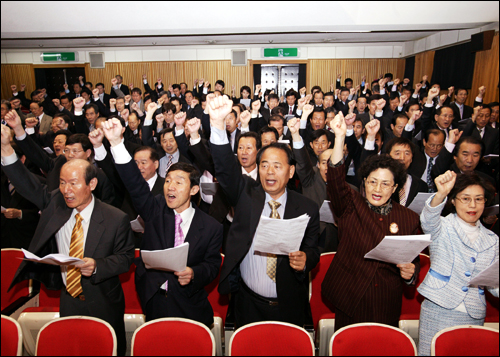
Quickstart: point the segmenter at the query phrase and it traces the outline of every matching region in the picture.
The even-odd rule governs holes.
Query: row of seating
[[[40,356],[115,356],[117,352],[117,343],[114,330],[106,321],[90,317],[77,316],[61,318],[51,321],[42,327],[38,334],[35,355]],[[165,318],[148,322],[137,329],[133,334],[131,352],[131,356],[215,356],[215,338],[209,329],[204,325],[195,321],[178,318]],[[233,334],[228,345],[228,356],[315,356],[315,347],[312,339],[306,330],[287,323],[270,321],[245,325]],[[336,332],[329,341],[329,356],[417,356],[416,344],[409,335],[400,329],[385,325],[373,323],[363,323],[345,327]],[[431,355],[436,356],[498,356],[499,346],[499,331],[486,327],[469,325],[449,328],[439,332],[432,340]],[[22,356],[22,334],[20,326],[16,320],[2,315],[1,355]]]
[[[305,327],[319,348],[319,355],[326,355],[328,351],[328,344],[334,332],[335,311],[333,306],[321,296],[321,283],[336,253],[326,253],[321,256],[320,262],[311,273],[310,280],[310,299],[312,314],[312,325]],[[16,309],[22,312],[16,316],[8,314],[12,317],[19,319],[24,336],[24,344],[27,351],[31,355],[35,354],[36,339],[39,331],[47,322],[59,317],[59,291],[49,291],[42,285],[34,303],[31,301],[23,307]],[[226,320],[229,304],[229,298],[225,295],[220,295],[217,291],[219,276],[206,288],[209,300],[214,310],[214,325],[212,329],[216,344],[216,352],[220,357],[223,353],[222,340],[229,341],[234,331],[234,325]],[[22,251],[15,249],[2,249],[2,314],[7,310],[11,311],[16,299],[21,299],[30,293],[30,284],[18,285],[8,293],[5,293],[23,256]],[[128,272],[120,276],[125,296],[125,323],[128,346],[130,347],[133,333],[146,322],[142,311],[135,287],[134,277],[135,271],[135,265],[133,264]],[[420,305],[423,299],[416,290],[416,286],[409,286],[404,289],[400,328],[414,338],[418,338],[418,325],[420,310]],[[493,323],[498,326],[499,316],[497,299],[488,294],[487,299],[488,303],[486,323]],[[428,272],[430,263],[428,255],[420,254],[421,267],[418,285]],[[139,256],[138,248],[135,256]]]

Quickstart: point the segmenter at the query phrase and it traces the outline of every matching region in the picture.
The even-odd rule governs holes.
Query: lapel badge
[[[394,234],[398,233],[399,229],[398,225],[396,224],[398,223],[393,222],[392,224],[391,222],[389,229],[392,234]]]

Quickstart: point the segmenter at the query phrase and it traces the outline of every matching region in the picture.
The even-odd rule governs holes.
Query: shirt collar
[[[273,200],[279,203],[284,207],[286,205],[287,199],[287,190],[285,187],[285,192],[278,198],[277,199],[273,199],[266,191],[265,196],[265,203],[267,204],[272,200]]]
[[[92,193],[92,197],[91,201],[87,207],[80,212],[73,208],[72,217],[74,217],[79,213],[82,218],[84,222],[89,223],[92,215],[94,206],[95,206],[95,202],[93,194]]]
[[[148,185],[149,185],[150,191],[151,191],[155,184],[158,177],[157,173],[155,173],[155,174],[152,178],[147,181]]]
[[[174,209],[175,214],[180,214],[181,218],[183,223],[189,222],[193,218],[195,213],[195,208],[194,210],[193,206],[191,201],[189,207],[185,210],[183,212],[179,213]]]
[[[179,150],[177,150],[172,154],[170,154],[166,153],[166,157],[168,160],[171,155],[172,157],[173,160],[177,159],[177,162],[180,156],[180,154]]]
[[[248,172],[242,167],[241,166],[242,172],[243,174],[248,176],[252,178],[256,181],[257,181],[258,171],[258,166],[256,166],[255,169],[250,172]]]

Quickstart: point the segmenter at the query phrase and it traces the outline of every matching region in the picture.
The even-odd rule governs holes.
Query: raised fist
[[[121,124],[119,119],[115,118],[112,118],[102,123],[102,129],[104,133],[104,134],[112,146],[115,146],[121,143],[121,139],[122,131],[123,128]]]
[[[186,122],[186,126],[192,138],[195,139],[196,133],[197,135],[201,126],[201,120],[197,118],[192,118]]]
[[[303,94],[304,96],[307,90],[306,87],[303,87],[299,89],[299,93],[302,97]]]
[[[376,101],[376,111],[382,111],[386,104],[386,101],[384,99],[380,99]]]
[[[57,99],[52,99],[52,101],[54,105],[56,108],[60,108],[60,100],[56,98]]]
[[[448,170],[448,171],[441,175],[437,177],[436,178],[434,182],[438,191],[441,195],[446,196],[450,193],[453,188],[454,187],[457,175],[456,173],[450,170]]]
[[[348,103],[349,109],[352,109],[353,110],[356,105],[356,101],[354,100],[352,100]]]
[[[422,84],[421,83],[417,83],[415,86],[415,92],[419,92],[422,87]]]
[[[431,88],[428,93],[428,98],[430,98],[430,100],[431,100],[438,96],[440,91],[439,90],[438,88]]]
[[[481,86],[479,89],[479,97],[483,98],[482,97],[484,96],[486,89],[486,87],[485,86]]]
[[[142,77],[143,80],[147,80],[147,75],[145,74],[143,74]]]
[[[403,83],[403,84],[407,85],[410,81],[409,78],[404,78]]]
[[[111,80],[111,82],[112,86],[116,86],[117,84],[117,80],[114,76]]]
[[[96,88],[92,90],[93,97],[95,98],[99,98],[99,89]]]
[[[110,107],[114,108],[116,104],[116,100],[115,98],[111,98],[109,101],[110,105]]]
[[[17,92],[17,86],[15,85],[11,85],[11,88],[12,92],[15,92],[13,93]]]
[[[214,97],[216,96],[210,93],[207,97],[207,102],[206,107],[210,116],[210,121],[211,125],[221,130],[225,130],[225,117],[231,112],[232,108],[232,102],[226,95],[222,96]]]
[[[156,117],[155,116],[157,122],[160,123],[164,123],[162,122],[166,119],[165,118],[164,114],[157,114]]]
[[[131,83],[130,82],[129,87],[131,90],[134,88],[134,85]]]
[[[400,81],[399,77],[398,79],[397,77],[394,81],[394,85],[399,85]]]
[[[63,84],[63,87],[65,91],[68,90],[68,84],[64,83],[66,84]]]
[[[355,88],[351,88],[350,91],[350,95],[353,96],[355,95],[356,91],[356,89]]]
[[[297,118],[293,118],[289,120],[288,121],[287,125],[292,135],[299,133],[300,127],[300,120]]]
[[[260,100],[257,100],[253,101],[251,105],[252,109],[252,112],[257,113],[258,113],[261,107],[261,103]]]
[[[97,148],[101,146],[104,138],[104,133],[102,129],[96,129],[89,133],[89,139],[92,144],[93,144],[94,148]]]
[[[240,120],[242,128],[247,128],[251,119],[251,115],[249,111],[247,110],[246,110],[242,112],[240,116]]]
[[[129,103],[131,100],[131,95],[125,95],[125,99],[124,97],[125,101],[125,103]]]
[[[123,109],[120,114],[121,114],[121,116],[124,120],[126,123],[128,120],[128,116],[129,118],[130,113],[128,109]]]
[[[184,112],[178,112],[174,117],[174,121],[176,125],[176,127],[183,127],[186,119],[186,113]]]
[[[147,107],[147,113],[153,113],[157,110],[157,106],[155,102],[150,102]],[[132,108],[134,108],[134,104],[138,107],[138,104],[136,103],[133,103]]]
[[[208,88],[210,84],[209,80],[208,82],[207,80],[204,84],[204,88]]]
[[[85,104],[85,99],[84,101],[83,97],[78,97],[72,100],[74,105],[75,111],[82,111],[82,109]]]
[[[78,78],[80,82],[82,82],[84,78],[83,76],[79,76]]]
[[[344,119],[347,127],[351,127],[353,125],[356,118],[356,114],[352,113],[350,113],[346,115]]]
[[[454,86],[452,86],[448,88],[448,96],[451,97],[454,92],[455,88],[454,90]]]
[[[21,84],[20,89],[22,91],[24,91],[26,87],[26,84]]]
[[[310,104],[305,104],[303,108],[303,115],[308,116],[309,116],[309,114],[313,112],[314,108],[314,106]]]
[[[347,126],[344,119],[343,113],[340,111],[331,122],[330,125],[332,130],[333,130],[336,137],[344,137],[346,136]]]
[[[380,128],[380,121],[376,119],[372,119],[374,120],[370,120],[365,126],[365,129],[367,133],[367,135],[370,139],[370,141],[376,140],[375,139],[376,135],[378,132]]]
[[[337,74],[337,79],[340,80],[341,78],[341,74]]]

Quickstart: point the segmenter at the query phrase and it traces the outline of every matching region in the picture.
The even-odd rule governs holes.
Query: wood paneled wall
[[[361,83],[361,78],[366,75],[367,81],[371,81],[387,73],[393,73],[394,78],[402,78],[404,71],[405,59],[326,59],[322,60],[309,60],[309,64],[308,68],[309,74],[308,92],[313,85],[320,85],[324,92],[329,92],[331,83],[335,84],[338,73],[342,75],[342,85],[346,78],[352,78],[355,86]]]
[[[19,91],[21,84],[25,84],[26,86],[25,92],[27,97],[29,98],[29,95],[36,87],[34,74],[33,65],[29,64],[11,64],[7,65],[1,64],[1,99],[8,99],[12,96],[11,85],[16,85]]]
[[[435,51],[428,51],[426,52],[420,53],[415,56],[415,66],[413,83],[417,83],[421,81],[424,75],[428,75],[428,81],[431,82],[433,69]]]
[[[469,105],[472,105],[473,101],[477,94],[479,87],[483,85],[486,87],[486,93],[484,99],[484,103],[489,103],[495,101],[499,102],[499,90],[498,86],[499,82],[499,34],[497,33],[494,37],[491,49],[489,50],[476,53],[474,73],[471,92],[468,99]]]

